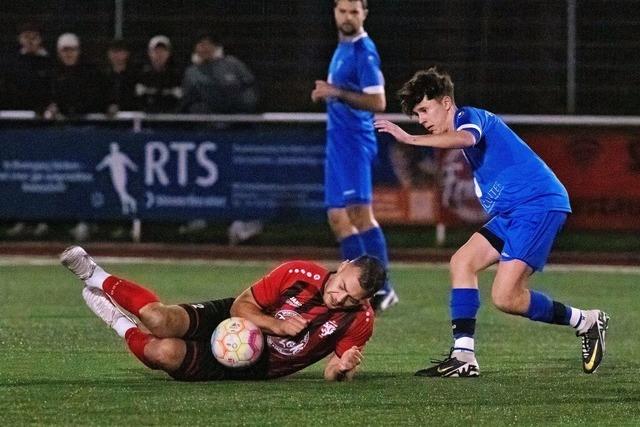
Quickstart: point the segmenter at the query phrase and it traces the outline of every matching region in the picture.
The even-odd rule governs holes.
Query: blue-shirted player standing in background
[[[582,343],[583,372],[592,373],[597,369],[605,352],[605,337],[609,316],[600,310],[582,310],[554,301],[544,294],[527,288],[533,271],[542,271],[555,238],[571,210],[567,191],[552,171],[501,119],[486,110],[470,107],[456,107],[453,84],[449,75],[433,68],[416,73],[399,91],[403,112],[416,118],[429,134],[413,136],[387,120],[376,120],[375,127],[381,132],[388,132],[401,143],[424,146],[462,150],[473,171],[476,193],[483,207],[492,218],[453,255],[450,262],[451,287],[450,304],[454,342],[449,357],[433,366],[419,371],[415,375],[435,377],[468,377],[480,375],[474,349],[476,315],[479,308],[478,273],[498,262],[497,272],[492,285],[492,301],[497,308],[504,312],[547,323],[573,326]]]
[[[328,116],[325,174],[325,201],[328,211],[328,221],[339,242],[343,258],[351,260],[365,253],[379,258],[387,268],[388,262],[386,242],[384,235],[374,216],[372,208],[372,163],[377,153],[377,142],[373,122],[373,113],[385,111],[386,106],[384,80],[380,67],[380,59],[375,45],[364,30],[363,24],[368,12],[367,0],[335,0],[334,9],[335,20],[339,33],[339,42],[330,64],[328,81],[317,80],[311,95],[313,102],[326,101]],[[384,288],[371,299],[375,311],[382,311],[397,303],[398,298],[392,286],[387,282]]]

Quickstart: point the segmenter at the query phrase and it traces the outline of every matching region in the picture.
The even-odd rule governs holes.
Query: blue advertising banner
[[[61,129],[0,130],[0,217],[7,219],[101,219],[105,220],[131,218],[178,221],[200,218],[239,219],[283,217],[289,219],[324,220],[323,191],[324,129],[280,129],[188,131],[146,131],[135,133],[131,131],[73,127]]]

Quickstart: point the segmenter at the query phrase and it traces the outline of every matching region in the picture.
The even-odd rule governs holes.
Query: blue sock
[[[386,241],[385,237],[380,227],[375,227],[359,234],[366,254],[376,257],[381,261],[386,269],[388,268],[388,259]],[[388,280],[384,284],[383,290],[388,292],[392,289]]]
[[[461,318],[466,318],[475,319],[480,305],[479,289],[474,288],[452,288],[450,296],[450,309],[451,319],[453,320]]]
[[[546,295],[540,292],[530,290],[530,304],[526,314],[523,315],[531,320],[549,323],[554,323],[554,302]]]
[[[377,257],[387,268],[388,264],[388,257],[385,237],[380,227],[375,227],[359,234],[365,251],[369,255]]]
[[[476,316],[480,305],[479,290],[474,288],[452,288],[450,296],[450,308],[452,331],[454,339],[453,351],[471,352],[473,353],[475,349],[474,338],[476,322]]]
[[[352,260],[364,254],[365,252],[363,244],[359,234],[353,234],[343,239],[339,242],[342,258],[345,260]]]

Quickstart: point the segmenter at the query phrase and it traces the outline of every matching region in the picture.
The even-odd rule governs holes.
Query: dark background
[[[567,1],[547,0],[516,1],[498,0],[371,0],[369,17],[364,26],[378,46],[387,83],[388,112],[400,111],[394,93],[416,70],[436,63],[449,70],[455,79],[458,104],[478,104],[499,113],[566,114],[566,41]],[[315,79],[324,78],[337,37],[332,14],[333,0],[234,0],[180,1],[125,0],[123,33],[139,60],[143,59],[149,37],[165,33],[172,41],[177,59],[184,65],[188,63],[194,36],[202,28],[221,35],[227,52],[244,60],[257,76],[261,92],[260,111],[323,111],[323,106],[311,104],[309,94]],[[577,0],[577,71],[576,114],[640,115],[640,5],[638,1],[612,0]],[[16,50],[16,25],[32,18],[42,24],[46,47],[54,54],[57,35],[67,31],[78,33],[82,41],[85,58],[97,63],[104,60],[106,46],[114,34],[114,1],[57,0],[53,1],[22,0],[3,2],[0,14],[0,51],[3,57]]]

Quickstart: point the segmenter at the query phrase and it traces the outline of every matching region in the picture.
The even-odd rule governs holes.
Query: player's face
[[[360,268],[348,262],[343,262],[337,272],[329,278],[324,290],[323,299],[326,306],[331,309],[337,309],[355,307],[364,304],[368,298],[365,290],[361,287],[359,279],[360,277]]]
[[[414,107],[413,112],[421,126],[422,126],[431,134],[441,134],[448,131],[450,126],[449,119],[449,113],[453,105],[451,98],[449,96],[445,96],[440,99],[432,99],[430,100],[425,96],[421,102]]]
[[[361,1],[340,0],[334,7],[334,14],[337,27],[341,35],[346,36],[354,36],[360,32],[367,15],[367,11],[363,9]]]

